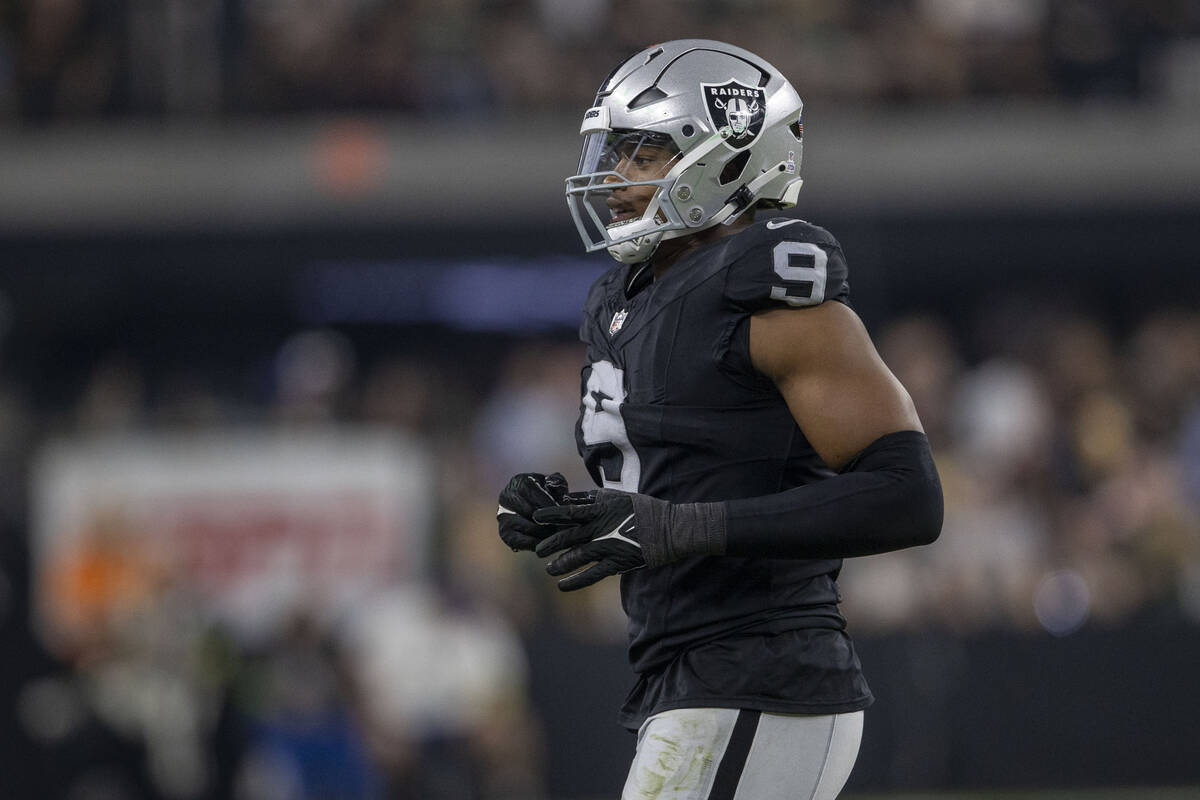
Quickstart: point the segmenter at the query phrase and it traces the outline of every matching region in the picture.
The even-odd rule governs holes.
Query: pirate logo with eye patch
[[[739,150],[749,146],[756,140],[762,129],[765,116],[765,93],[762,88],[748,86],[734,79],[722,84],[701,84],[707,112],[714,129],[720,132],[725,139],[725,144],[732,149]]]

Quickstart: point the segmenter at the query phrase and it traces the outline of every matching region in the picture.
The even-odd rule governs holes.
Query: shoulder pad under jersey
[[[745,310],[756,311],[779,307],[808,307],[830,300],[848,302],[849,290],[847,265],[839,244],[828,231],[804,221],[792,218],[778,217],[755,224],[739,235],[739,252],[730,263],[726,280],[725,295]]]

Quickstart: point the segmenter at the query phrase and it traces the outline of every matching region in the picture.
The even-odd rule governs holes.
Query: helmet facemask
[[[678,176],[681,153],[669,136],[648,131],[597,131],[586,135],[578,174],[567,179],[567,196],[570,209],[589,252],[606,249],[619,261],[629,263],[644,260],[651,255],[666,231],[686,227],[667,197],[670,188]]]

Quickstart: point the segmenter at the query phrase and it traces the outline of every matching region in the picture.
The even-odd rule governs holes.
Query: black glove
[[[534,549],[543,538],[560,528],[556,526],[536,523],[533,518],[535,510],[564,504],[568,489],[566,479],[558,472],[548,476],[536,473],[522,473],[513,477],[499,496],[499,506],[497,514],[500,538],[515,552]]]
[[[611,490],[598,490],[565,496],[563,504],[537,510],[533,515],[536,523],[560,527],[572,525],[545,538],[535,547],[538,557],[546,557],[566,548],[564,553],[547,565],[546,570],[550,575],[566,575],[588,564],[594,565],[558,581],[561,591],[572,591],[589,586],[605,577],[626,572],[646,566],[646,561],[636,525],[632,495]]]

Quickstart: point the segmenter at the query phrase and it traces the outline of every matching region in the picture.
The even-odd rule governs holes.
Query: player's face
[[[626,152],[620,153],[620,160],[614,170],[631,182],[660,179],[667,173],[675,154],[664,147],[643,144],[639,146],[627,148]],[[611,224],[642,216],[658,189],[656,185],[615,188],[606,202],[612,215]]]
[[[577,224],[593,248],[609,245],[623,236],[630,238],[638,228],[653,227],[667,222],[666,213],[660,205],[660,193],[670,185],[672,170],[683,157],[669,135],[649,131],[617,130],[592,132],[585,135],[578,174],[567,180],[568,202]],[[644,220],[645,214],[652,214],[656,219]]]
[[[678,156],[678,151],[671,147],[652,143],[636,138],[630,138],[615,149],[616,165],[611,170],[630,182],[657,180],[665,176]],[[624,186],[612,190],[605,201],[611,216],[609,226],[643,216],[659,187],[654,185]],[[604,182],[609,183],[621,182],[616,176],[611,176]]]

